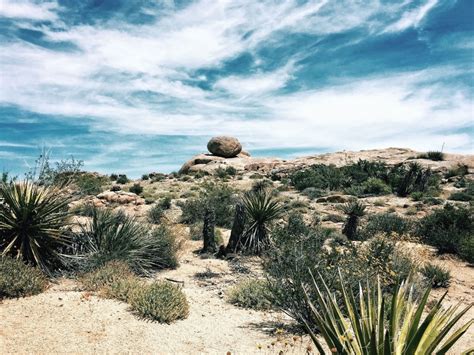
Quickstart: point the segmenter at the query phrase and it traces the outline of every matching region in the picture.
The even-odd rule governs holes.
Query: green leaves
[[[420,300],[415,299],[413,293],[413,285],[408,281],[398,284],[394,292],[388,312],[385,312],[386,296],[382,294],[382,289],[378,280],[375,287],[368,282],[365,290],[360,286],[358,303],[351,290],[346,289],[342,276],[339,274],[345,311],[341,309],[335,301],[335,295],[330,292],[323,278],[318,282],[313,278],[312,286],[315,290],[316,300],[310,300],[306,290],[306,301],[313,313],[313,324],[304,321],[309,333],[320,353],[324,354],[323,348],[314,332],[316,328],[320,331],[328,346],[342,354],[404,354],[408,355],[437,353],[442,354],[446,353],[474,322],[472,319],[457,330],[443,342],[449,332],[467,311],[471,308],[472,304],[459,311],[460,305],[451,306],[447,310],[440,307],[446,293],[441,298],[422,321],[430,291],[428,288]]]
[[[59,248],[70,244],[70,239],[63,229],[68,223],[68,207],[69,199],[63,196],[58,189],[51,187],[42,187],[29,181],[18,183],[0,183],[0,198],[4,200],[0,205],[0,248],[2,256],[8,255],[22,259],[27,262],[40,267],[44,272],[48,273],[60,262],[59,255]]]

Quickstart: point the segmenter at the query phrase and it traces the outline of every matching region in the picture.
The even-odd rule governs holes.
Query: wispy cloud
[[[334,148],[363,148],[368,146],[393,144],[429,148],[444,140],[450,149],[466,150],[471,138],[468,133],[458,133],[472,123],[472,88],[461,79],[473,74],[465,58],[472,47],[465,33],[435,32],[431,23],[430,38],[424,28],[437,8],[446,11],[459,4],[452,0],[441,4],[434,0],[382,4],[377,0],[363,1],[238,0],[234,1],[198,0],[183,6],[172,1],[164,2],[157,7],[150,3],[136,10],[132,22],[119,6],[111,12],[89,6],[83,18],[77,16],[87,8],[81,3],[59,6],[57,2],[9,1],[3,0],[0,7],[0,16],[8,20],[13,34],[0,40],[0,106],[15,106],[31,112],[62,117],[64,121],[81,119],[90,129],[122,134],[177,134],[190,135],[235,134],[253,147],[292,146],[320,146]],[[456,51],[451,59],[440,54]],[[139,22],[137,13],[145,18]],[[468,44],[458,45],[456,39]]]

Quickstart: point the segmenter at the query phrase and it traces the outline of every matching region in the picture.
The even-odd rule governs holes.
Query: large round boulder
[[[241,151],[242,147],[240,143],[237,138],[226,136],[217,136],[219,137],[214,137],[208,142],[207,147],[210,153],[214,154],[214,155],[226,158],[236,157]]]

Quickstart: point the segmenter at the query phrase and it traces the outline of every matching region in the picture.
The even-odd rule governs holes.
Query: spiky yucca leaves
[[[68,224],[68,208],[69,199],[63,196],[57,188],[40,186],[30,181],[19,183],[0,183],[0,199],[4,200],[0,204],[0,248],[2,256],[9,255],[13,257],[22,259],[28,263],[39,267],[45,272],[50,274],[53,268],[60,263],[59,251],[60,247],[67,247],[70,243],[70,239],[63,228]]]
[[[82,245],[81,249],[84,255],[85,269],[94,269],[114,260],[124,262],[135,272],[139,274],[148,274],[152,269],[170,267],[175,267],[177,263],[175,254],[177,247],[174,237],[166,227],[162,226],[151,230],[149,225],[140,222],[133,217],[108,210],[95,208],[92,214],[92,221],[88,224],[82,226],[81,231],[76,238]]]
[[[355,240],[357,236],[357,229],[359,220],[365,213],[366,206],[356,200],[355,202],[351,202],[343,205],[339,208],[347,215],[346,221],[343,227],[342,233],[347,236],[349,240]]]
[[[321,277],[320,287],[313,277],[313,286],[315,290],[317,307],[311,302],[306,292],[306,300],[313,313],[314,324],[309,324],[305,320],[305,325],[313,341],[321,354],[325,353],[321,344],[315,335],[314,328],[318,329],[332,352],[340,354],[376,355],[381,354],[430,354],[436,351],[436,354],[445,354],[468,329],[474,322],[473,318],[447,337],[448,333],[466,312],[471,308],[472,304],[459,311],[460,305],[452,306],[444,310],[441,305],[446,293],[440,298],[424,319],[422,319],[431,289],[427,289],[423,296],[418,301],[413,294],[413,285],[406,281],[397,285],[390,302],[382,292],[379,280],[376,285],[372,285],[368,282],[365,291],[360,285],[359,298],[355,297],[353,293],[345,287],[341,274],[339,274],[343,300],[347,315],[337,303],[335,297]]]
[[[256,191],[249,191],[243,198],[244,207],[250,225],[242,237],[240,242],[241,246],[241,250],[259,255],[269,244],[268,229],[268,224],[280,216],[282,211],[281,205],[264,189]]]

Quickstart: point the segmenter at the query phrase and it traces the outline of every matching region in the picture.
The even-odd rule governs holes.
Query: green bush
[[[120,184],[125,184],[129,182],[129,180],[127,176],[123,174],[119,174],[116,180],[117,183]]]
[[[215,173],[219,178],[223,179],[234,176],[236,175],[237,171],[234,167],[230,166],[226,167],[227,168],[220,167],[216,169]]]
[[[469,169],[467,165],[459,163],[457,166],[453,167],[451,167],[445,175],[445,178],[448,178],[452,177],[457,176],[463,177],[469,173]]]
[[[143,188],[139,183],[135,183],[129,188],[129,192],[135,193],[135,194],[139,195],[143,192]]]
[[[101,267],[87,273],[81,276],[79,280],[85,289],[89,291],[98,291],[116,282],[129,277],[134,276],[130,268],[125,262],[113,260],[108,262]]]
[[[449,199],[447,200],[468,202],[474,199],[473,196],[468,193],[467,193],[464,191],[457,191],[459,192],[454,192],[447,198]]]
[[[229,289],[227,297],[228,302],[237,306],[247,308],[258,310],[267,310],[272,308],[272,300],[270,291],[266,280],[249,279],[240,282]]]
[[[142,180],[149,180],[149,178],[150,178],[148,174],[143,174],[142,176]]]
[[[420,220],[417,232],[423,242],[435,246],[439,253],[452,253],[459,254],[464,260],[472,260],[474,257],[469,251],[469,246],[466,252],[465,246],[473,243],[468,240],[473,239],[474,231],[474,216],[472,208],[458,207],[448,204],[442,209],[439,209]]]
[[[79,191],[82,195],[96,195],[104,191],[102,186],[108,183],[108,178],[104,176],[99,176],[95,174],[87,173],[82,173],[75,176],[72,181],[77,187]]]
[[[302,194],[306,196],[312,200],[316,199],[325,195],[326,193],[324,190],[318,189],[314,187],[307,187],[309,188],[305,188],[302,192]]]
[[[149,222],[154,224],[158,224],[161,223],[161,220],[164,214],[164,210],[163,209],[159,204],[155,204],[148,212],[147,217]]]
[[[60,253],[60,248],[69,246],[71,241],[66,229],[69,223],[68,205],[70,201],[60,190],[50,187],[42,187],[29,181],[15,184],[0,183],[0,199],[4,199],[0,206],[0,248],[3,256],[7,255],[22,258],[26,263],[40,267],[43,271],[48,273],[61,264]]]
[[[176,245],[173,234],[164,226],[153,229],[130,216],[103,209],[95,209],[91,222],[81,226],[81,230],[76,237],[85,255],[79,259],[80,267],[91,270],[104,265],[110,261],[115,260],[124,262],[135,272],[139,274],[148,274],[152,269],[172,267],[176,267]]]
[[[167,210],[171,208],[171,204],[172,200],[170,196],[166,196],[160,200],[158,204],[162,209]]]
[[[186,318],[189,313],[189,305],[185,295],[180,288],[169,282],[153,282],[152,284],[146,285],[133,291],[130,296],[129,299],[132,310],[142,317],[154,320],[163,323],[170,323],[176,320]]]
[[[378,178],[371,177],[366,181],[362,184],[362,190],[364,194],[377,195],[386,195],[391,193],[391,188],[382,180]]]
[[[266,254],[264,260],[264,269],[275,306],[298,321],[311,320],[311,311],[305,301],[303,286],[313,283],[308,270],[321,274],[328,283],[330,290],[339,296],[341,291],[337,279],[339,269],[350,287],[355,292],[359,287],[359,282],[363,283],[367,282],[367,278],[374,279],[379,273],[384,292],[391,292],[396,284],[397,275],[406,275],[414,263],[396,248],[393,243],[384,239],[378,239],[369,241],[367,246],[362,248],[346,240],[333,230],[307,226],[300,214],[291,214],[287,224],[274,230],[272,234],[272,247]],[[311,300],[315,299],[315,294],[310,292],[308,296]]]
[[[471,264],[474,264],[474,237],[470,237],[462,238],[459,243],[457,250],[458,253],[461,258]]]
[[[11,257],[0,257],[0,300],[3,298],[13,298],[29,296],[38,294],[42,292],[47,288],[48,282],[43,273],[38,269],[25,264],[22,260],[10,258]]]
[[[231,228],[232,225],[236,199],[234,190],[225,185],[217,184],[205,184],[200,192],[199,197],[189,199],[180,205],[182,212],[181,222],[187,224],[192,224],[203,221],[204,213],[206,207],[211,207],[215,210],[216,224],[218,226],[227,228]]]
[[[435,161],[443,161],[445,158],[444,153],[439,151],[428,151],[428,152],[420,154],[417,158],[422,159],[427,159]]]
[[[440,180],[439,176],[434,174],[429,168],[425,170],[419,163],[411,163],[407,165],[399,164],[392,168],[389,177],[389,182],[398,196],[405,197],[415,192],[427,193],[431,195],[437,194],[439,191],[439,184]]]
[[[433,288],[445,288],[449,287],[451,276],[449,270],[434,264],[428,264],[420,269],[421,274],[426,278]]]
[[[109,177],[110,181],[117,181],[118,177],[118,175],[114,173],[111,173]]]
[[[413,223],[405,218],[401,217],[396,214],[392,213],[382,213],[378,214],[369,215],[366,225],[361,229],[360,233],[361,239],[368,239],[373,237],[377,235],[381,235],[390,236],[394,234],[400,237],[407,235],[412,231],[413,227]]]

